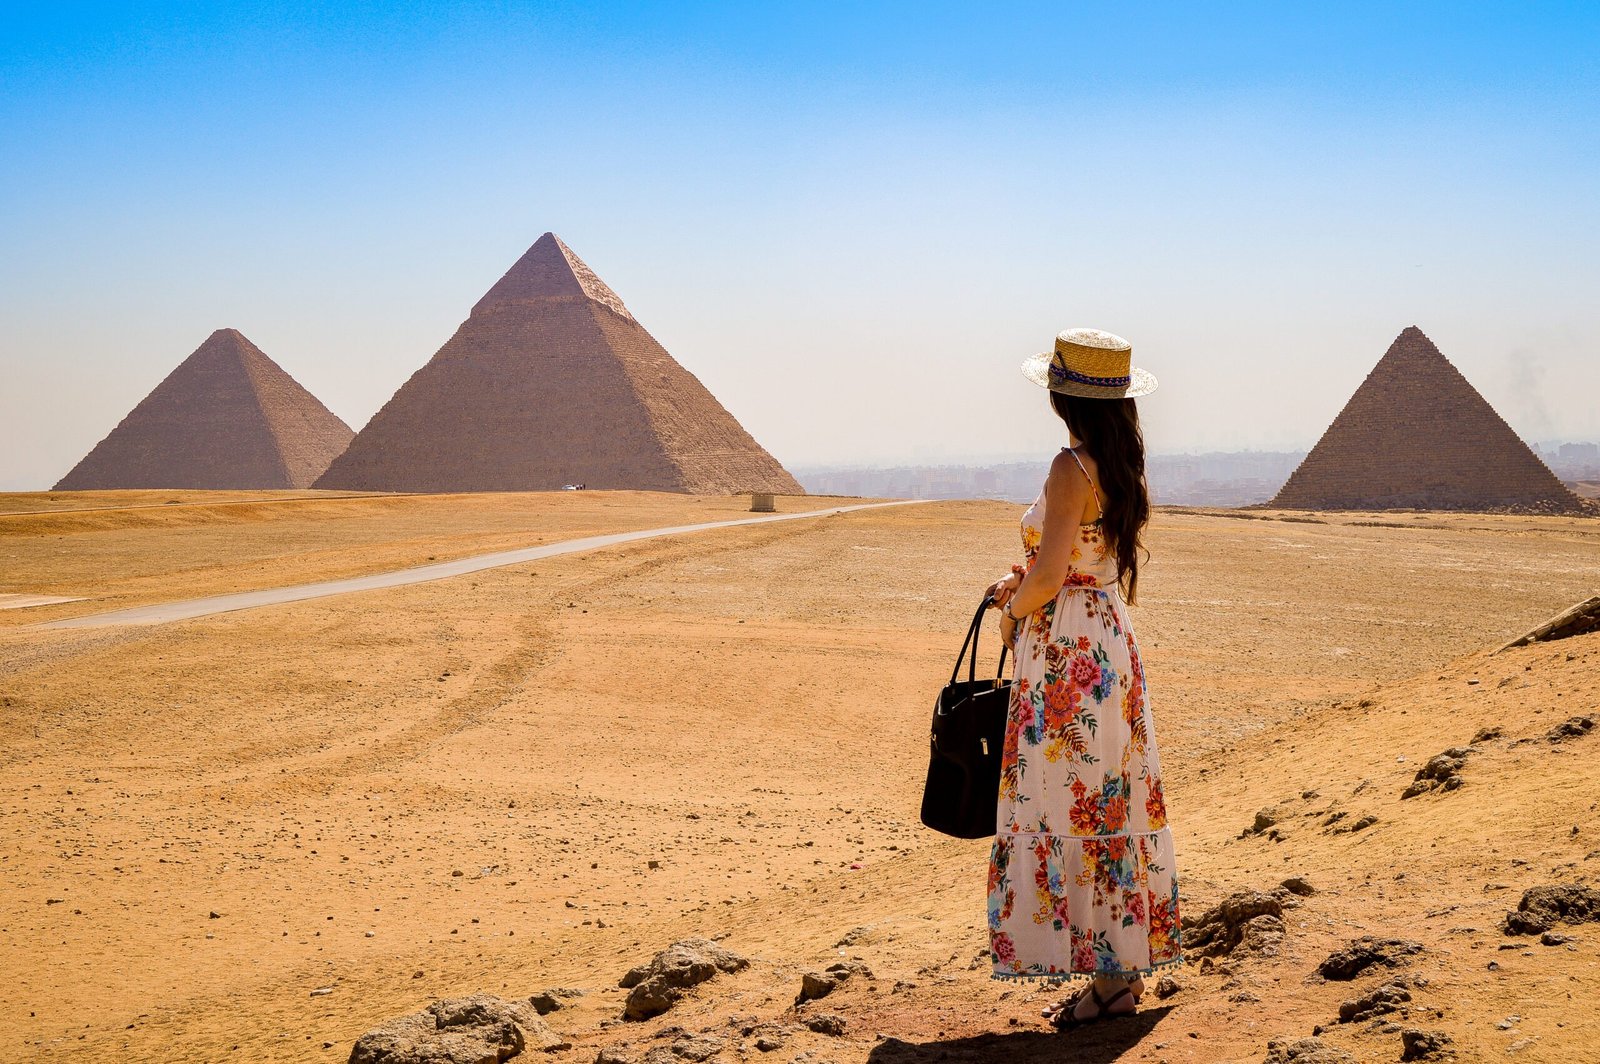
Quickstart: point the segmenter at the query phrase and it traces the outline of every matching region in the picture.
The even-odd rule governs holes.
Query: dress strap
[[[1083,474],[1090,487],[1096,502],[1097,508],[1103,511],[1103,505],[1093,480],[1089,475],[1081,460],[1074,450],[1070,448],[1064,448],[1070,456],[1071,455]]]

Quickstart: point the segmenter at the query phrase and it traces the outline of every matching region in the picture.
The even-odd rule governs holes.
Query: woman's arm
[[[1008,612],[1019,619],[1033,613],[1055,597],[1066,580],[1081,518],[1084,514],[1090,493],[1088,481],[1071,455],[1062,450],[1053,463],[1045,487],[1045,519],[1039,549],[1032,567],[1010,599]]]

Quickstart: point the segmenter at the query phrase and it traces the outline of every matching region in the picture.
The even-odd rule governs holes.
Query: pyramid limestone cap
[[[629,321],[633,318],[619,297],[553,232],[545,232],[472,309],[474,315],[499,305],[578,297],[594,301]]]

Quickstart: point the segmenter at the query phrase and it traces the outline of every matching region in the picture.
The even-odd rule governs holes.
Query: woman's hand
[[[1014,572],[990,585],[986,591],[986,595],[991,599],[991,608],[1003,609],[1015,593],[1022,580],[1022,576]]]

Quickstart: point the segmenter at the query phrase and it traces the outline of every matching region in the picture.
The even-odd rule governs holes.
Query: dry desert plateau
[[[1190,959],[1146,991],[1138,1016],[1057,1035],[1039,1016],[1061,987],[991,980],[984,909],[988,843],[939,837],[918,823],[930,711],[982,588],[1019,558],[1018,506],[995,502],[925,503],[658,538],[427,582],[159,624],[59,629],[45,623],[116,609],[380,572],[596,534],[746,518],[750,499],[621,492],[407,496],[153,491],[0,495],[0,606],[42,595],[76,600],[0,610],[0,1059],[8,1061],[346,1061],[363,1032],[440,1000],[480,993],[541,1003],[546,1047],[529,1043],[520,1060],[835,1064],[1008,1061],[1600,1061],[1600,912],[1585,907],[1600,873],[1600,632],[1495,650],[1600,587],[1600,519],[1158,509],[1135,611],[1165,772]],[[683,990],[666,1012],[629,1020],[625,973],[688,938],[747,960]],[[782,497],[785,513],[861,501]],[[1507,924],[1529,893],[1537,912]]]

